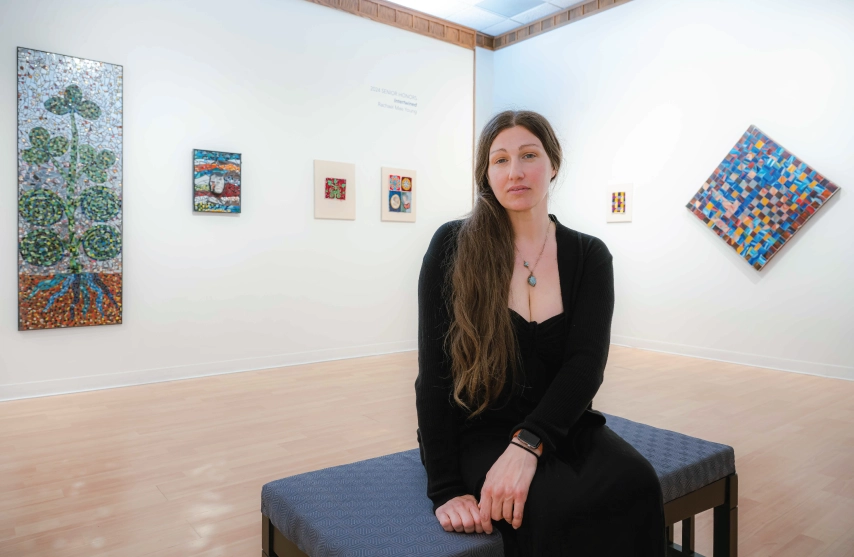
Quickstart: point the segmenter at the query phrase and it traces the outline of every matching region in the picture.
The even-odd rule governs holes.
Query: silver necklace
[[[530,274],[527,280],[528,284],[532,287],[535,287],[537,283],[537,279],[534,275],[534,270],[538,263],[544,251],[545,246],[547,242],[548,237],[548,233],[550,229],[551,225],[551,221],[549,221],[545,238],[541,251],[536,260],[532,268],[527,260],[523,260],[523,264],[525,268],[529,270]]]

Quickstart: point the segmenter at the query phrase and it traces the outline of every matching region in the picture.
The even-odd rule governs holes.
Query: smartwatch
[[[541,440],[538,436],[531,432],[522,428],[515,437],[519,441],[524,445],[533,450],[537,450],[541,444]]]

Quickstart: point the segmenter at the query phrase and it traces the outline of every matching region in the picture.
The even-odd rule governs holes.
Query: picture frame
[[[393,222],[416,222],[416,217],[418,184],[417,179],[417,174],[416,170],[393,167],[381,167],[380,191],[381,203],[381,220]]]
[[[314,160],[314,219],[325,219],[356,220],[356,191],[355,164],[320,160]]]
[[[606,189],[606,222],[611,223],[632,223],[634,199],[633,184],[623,184],[609,185]]]
[[[198,149],[194,149],[193,157],[194,182],[193,187],[193,212],[208,213],[241,213],[242,207],[242,157],[241,153],[235,153]]]

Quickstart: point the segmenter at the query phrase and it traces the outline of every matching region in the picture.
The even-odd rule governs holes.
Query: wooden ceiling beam
[[[306,0],[313,3],[337,9],[375,21],[410,31],[459,46],[474,51],[476,30],[383,0]]]

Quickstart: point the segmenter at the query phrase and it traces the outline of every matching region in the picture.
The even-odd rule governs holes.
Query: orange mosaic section
[[[54,278],[56,275],[19,275],[19,330],[29,330],[84,326],[118,324],[122,323],[122,274],[114,274],[98,273],[90,275],[93,281],[102,283],[112,296],[112,301],[102,290],[100,298],[100,311],[98,307],[98,292],[88,288],[85,282],[78,282],[77,286],[72,285],[63,294],[61,285],[48,289],[39,291],[30,297],[36,286]]]

